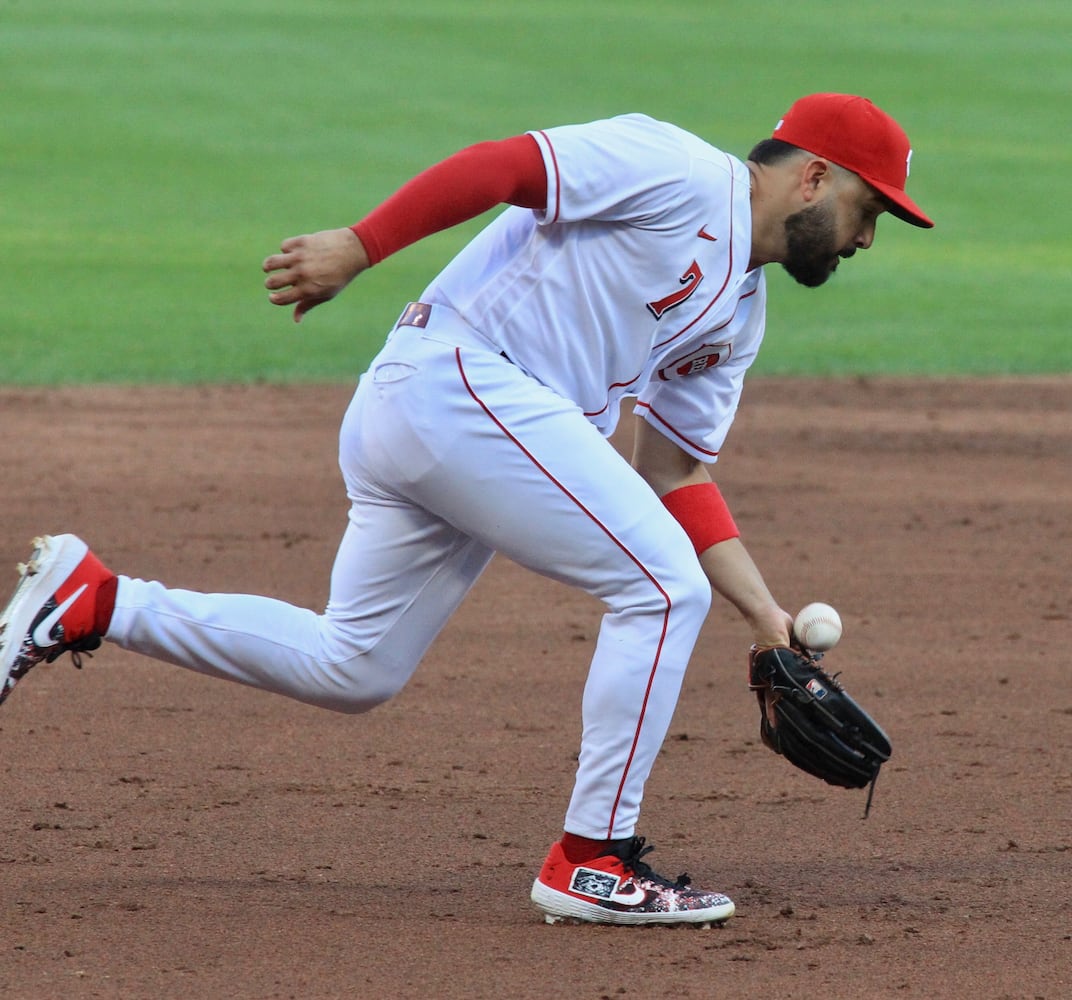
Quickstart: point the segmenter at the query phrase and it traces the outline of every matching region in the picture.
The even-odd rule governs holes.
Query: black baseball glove
[[[761,712],[760,733],[763,743],[798,767],[832,785],[849,788],[870,787],[864,816],[868,814],[879,769],[891,756],[891,744],[885,733],[843,688],[836,675],[828,675],[819,664],[820,655],[794,648],[752,646],[749,656],[749,687],[756,692]]]

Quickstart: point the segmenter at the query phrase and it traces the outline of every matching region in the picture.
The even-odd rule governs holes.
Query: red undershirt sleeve
[[[483,142],[465,148],[417,175],[351,228],[363,244],[372,264],[378,263],[395,252],[427,236],[462,223],[500,204],[508,204],[534,209],[545,209],[547,194],[547,178],[540,147],[531,135],[524,134],[503,140]]]

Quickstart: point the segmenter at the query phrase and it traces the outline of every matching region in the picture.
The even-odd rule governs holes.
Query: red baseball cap
[[[856,174],[886,197],[891,203],[891,214],[913,225],[930,229],[935,223],[905,194],[905,184],[909,174],[912,151],[908,137],[896,121],[867,99],[859,96],[831,93],[819,93],[802,97],[793,104],[775,128],[772,137],[826,158]]]

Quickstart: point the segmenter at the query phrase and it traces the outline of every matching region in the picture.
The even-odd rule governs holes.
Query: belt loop
[[[409,302],[396,324],[396,327],[409,326],[420,328],[426,328],[431,312],[431,306],[420,302]]]

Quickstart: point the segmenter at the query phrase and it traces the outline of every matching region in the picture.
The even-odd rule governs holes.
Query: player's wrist
[[[384,257],[384,253],[375,231],[364,219],[346,228],[354,237],[360,249],[360,263],[359,270],[364,270],[381,261]]]
[[[792,617],[774,603],[742,612],[751,631],[753,644],[761,648],[781,646],[789,646],[791,641]]]

